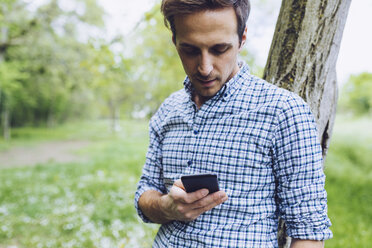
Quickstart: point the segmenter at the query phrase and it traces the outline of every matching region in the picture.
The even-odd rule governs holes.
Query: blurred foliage
[[[115,135],[108,130],[105,121],[65,123],[59,126],[56,132],[44,127],[34,128],[14,128],[14,145],[24,145],[31,141],[34,146],[47,140],[70,140],[71,138],[88,140],[92,141],[89,146],[79,151],[80,155],[87,158],[84,163],[75,163],[59,164],[52,161],[42,164],[20,168],[5,168],[0,164],[0,247],[16,247],[20,248],[43,247],[150,247],[154,235],[158,227],[157,225],[145,227],[140,223],[133,206],[133,193],[136,188],[136,184],[141,172],[139,164],[143,164],[148,143],[147,130],[147,123],[136,121],[122,121],[121,125],[125,131]]]
[[[340,110],[346,112],[350,112],[357,115],[372,114],[372,73],[365,72],[358,75],[352,75],[344,86],[341,93],[340,102]]]
[[[90,40],[89,45],[90,57],[81,64],[82,67],[87,69],[90,73],[89,88],[95,95],[96,106],[100,108],[100,112],[110,117],[113,122],[111,123],[113,131],[114,130],[119,127],[118,121],[120,118],[120,113],[125,111],[129,117],[131,106],[127,103],[132,103],[136,101],[136,96],[143,94],[143,92],[138,90],[143,88],[136,86],[136,81],[133,77],[134,73],[133,61],[132,59],[117,55],[110,49],[110,45],[117,43],[124,42],[120,36],[108,43],[103,40]]]
[[[148,115],[152,115],[156,110],[164,99],[173,92],[182,88],[183,87],[182,83],[184,79],[185,75],[176,50],[172,42],[171,32],[164,27],[163,17],[159,10],[160,10],[160,5],[156,4],[150,11],[145,14],[144,20],[135,32],[134,42],[136,45],[134,52],[135,56],[140,59],[137,60],[135,65],[142,87],[146,88],[147,90],[142,101],[137,103],[137,109],[147,108]]]
[[[370,156],[372,152],[372,132],[371,128],[372,123],[372,119],[367,117],[358,118],[342,115],[337,115],[333,135],[325,165],[326,181],[326,188],[328,195],[328,213],[332,223],[331,229],[334,235],[333,239],[326,241],[326,247],[369,247],[372,240],[372,200],[372,163]]]
[[[47,125],[52,126],[56,122],[62,121],[73,116],[86,116],[90,111],[83,111],[93,99],[86,90],[87,82],[87,71],[79,65],[89,57],[88,48],[86,44],[80,41],[78,29],[84,27],[103,26],[102,12],[95,0],[84,0],[76,1],[83,7],[79,9],[66,10],[61,7],[64,2],[56,0],[44,1],[44,4],[34,9],[30,7],[31,3],[19,0],[8,0],[0,3],[0,92],[0,109],[2,113],[10,113],[9,123],[1,116],[4,130],[8,124],[12,126],[33,125]]]

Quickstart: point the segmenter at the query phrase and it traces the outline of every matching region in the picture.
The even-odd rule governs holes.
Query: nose
[[[198,66],[198,70],[200,74],[200,75],[205,77],[209,76],[213,69],[213,62],[211,56],[210,56],[207,54],[201,54],[200,57],[199,65]]]

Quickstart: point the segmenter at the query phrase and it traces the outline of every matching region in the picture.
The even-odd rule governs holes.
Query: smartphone
[[[181,176],[181,180],[184,186],[187,193],[189,193],[205,188],[209,190],[209,194],[219,191],[218,179],[216,174],[195,174],[193,175],[187,175]]]

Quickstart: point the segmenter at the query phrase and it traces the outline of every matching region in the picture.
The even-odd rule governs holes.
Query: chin
[[[215,95],[216,95],[218,91],[215,90],[211,91],[204,91],[199,94],[204,98],[211,98]]]

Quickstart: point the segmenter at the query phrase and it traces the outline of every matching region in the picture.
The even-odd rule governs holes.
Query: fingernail
[[[202,192],[203,197],[204,196],[208,195],[209,191],[207,189],[203,189]]]

